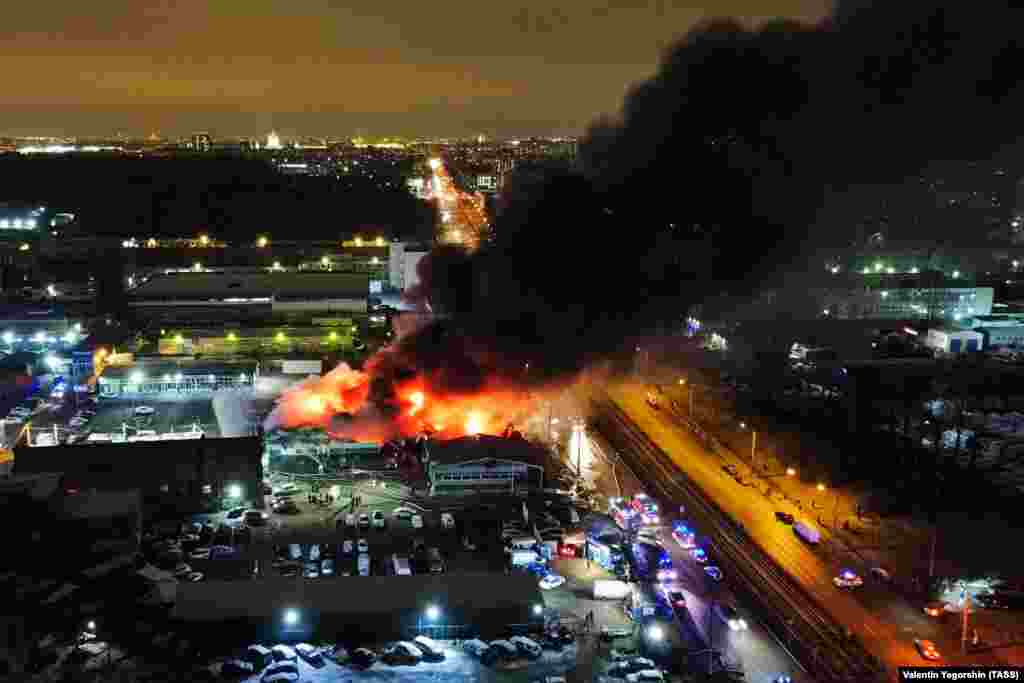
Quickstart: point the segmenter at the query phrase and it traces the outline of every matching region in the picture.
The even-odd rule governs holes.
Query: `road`
[[[477,248],[488,227],[488,222],[482,203],[469,194],[461,191],[456,187],[448,171],[440,160],[434,160],[431,164],[433,175],[431,181],[433,196],[437,198],[441,216],[442,228],[441,241],[461,245],[471,249]]]
[[[681,590],[686,597],[688,615],[679,615],[690,624],[679,623],[680,628],[695,628],[704,643],[711,642],[714,649],[719,651],[726,667],[745,671],[747,681],[767,681],[783,672],[799,683],[807,683],[813,680],[758,619],[739,602],[729,589],[730,577],[719,584],[710,581],[700,565],[672,540],[670,527],[659,528],[659,537],[670,554],[680,577],[673,587]],[[616,455],[614,449],[597,434],[587,431],[584,446],[578,453],[569,448],[566,455],[572,459],[579,454],[584,477],[605,496],[630,496],[644,490],[638,478]],[[588,411],[568,393],[551,403],[551,412],[542,416],[542,421],[567,430],[574,420]],[[751,628],[743,632],[732,632],[719,618],[710,618],[709,607],[712,598],[736,605]],[[661,510],[677,510],[679,502],[659,499]],[[690,664],[696,667],[707,666],[707,657],[698,655]],[[576,461],[569,463],[574,470]]]
[[[998,665],[1002,664],[993,653],[961,655],[959,645],[938,622],[926,617],[885,586],[869,582],[857,592],[839,591],[831,581],[841,568],[838,559],[822,555],[799,540],[789,527],[774,519],[775,504],[752,490],[741,486],[723,471],[691,435],[663,411],[653,409],[644,401],[645,391],[642,386],[627,384],[610,388],[609,393],[616,403],[641,430],[727,514],[745,527],[746,534],[765,553],[797,581],[813,600],[858,637],[868,650],[884,662],[893,675],[897,666],[926,665],[911,644],[914,637],[934,640],[945,658],[941,665],[966,664]]]

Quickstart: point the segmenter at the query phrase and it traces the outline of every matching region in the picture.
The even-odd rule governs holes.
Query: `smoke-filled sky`
[[[344,135],[360,132],[372,135],[513,135],[580,132],[597,113],[616,111],[628,86],[651,75],[666,47],[700,21],[713,16],[735,16],[749,26],[780,16],[815,21],[826,13],[830,0],[588,0],[487,2],[455,0],[445,2],[312,0],[44,0],[5,3],[0,29],[0,67],[5,77],[0,93],[0,134],[185,134],[206,129],[225,136],[264,134],[273,127],[287,134]]]

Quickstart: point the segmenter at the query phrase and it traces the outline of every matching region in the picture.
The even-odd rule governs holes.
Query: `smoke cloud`
[[[781,282],[815,250],[819,236],[809,230],[827,192],[859,184],[900,180],[936,159],[982,159],[1018,136],[1024,51],[1017,35],[1024,16],[1007,2],[858,2],[840,2],[831,18],[815,26],[780,20],[750,31],[732,20],[712,21],[685,36],[666,55],[656,75],[631,89],[618,116],[596,121],[580,146],[581,168],[518,183],[511,189],[495,222],[493,240],[472,254],[449,248],[438,249],[423,262],[421,286],[410,296],[444,317],[409,332],[370,364],[370,398],[385,416],[404,383],[423,382],[434,395],[473,398],[499,387],[515,395],[560,385],[599,360],[631,346],[632,338],[679,323],[690,305],[721,292],[746,293]]]

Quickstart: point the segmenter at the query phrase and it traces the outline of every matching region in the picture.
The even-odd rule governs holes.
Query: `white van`
[[[412,575],[410,565],[408,559],[395,553],[392,557],[392,563],[394,574],[397,576],[408,576]]]
[[[366,553],[361,553],[358,557],[358,571],[360,576],[370,576],[370,556]]]

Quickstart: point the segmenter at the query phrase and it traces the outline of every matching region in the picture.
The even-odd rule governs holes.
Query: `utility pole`
[[[756,454],[757,434],[757,429],[753,430],[752,431],[751,456],[751,468],[753,469],[755,465]]]

